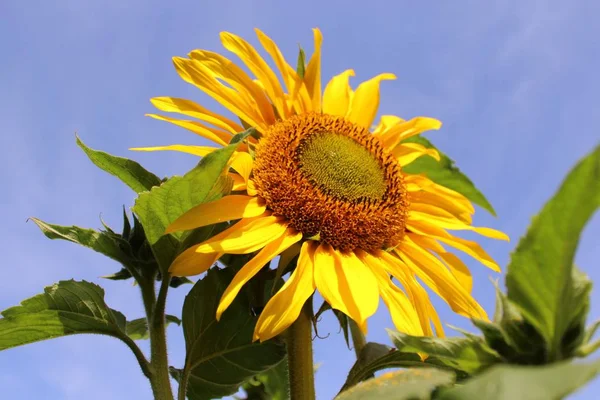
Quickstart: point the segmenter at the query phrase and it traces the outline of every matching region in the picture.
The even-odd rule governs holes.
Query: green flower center
[[[370,151],[352,138],[333,132],[322,132],[309,135],[300,144],[297,150],[297,155],[299,163],[299,168],[309,181],[325,193],[341,200],[354,201],[367,199],[374,200],[381,200],[386,192],[387,186],[384,171],[379,162]]]

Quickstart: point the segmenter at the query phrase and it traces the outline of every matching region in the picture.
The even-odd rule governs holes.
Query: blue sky
[[[199,48],[221,51],[218,33],[225,30],[240,34],[257,44],[252,28],[259,27],[277,41],[290,61],[296,56],[298,42],[312,52],[312,27],[319,27],[323,33],[323,79],[353,67],[361,81],[381,72],[394,72],[399,80],[384,82],[380,112],[407,118],[423,114],[443,120],[443,129],[427,136],[459,164],[488,197],[500,216],[495,219],[479,208],[475,224],[501,229],[511,235],[512,243],[483,240],[484,247],[503,265],[535,213],[553,193],[568,170],[598,142],[600,71],[597,20],[600,4],[591,0],[565,1],[371,1],[352,4],[340,1],[171,1],[102,1],[61,0],[53,2],[0,1],[0,89],[0,174],[4,194],[0,198],[2,269],[0,284],[0,310],[40,292],[44,286],[72,277],[99,282],[106,290],[108,304],[135,319],[143,313],[136,289],[128,282],[112,282],[98,278],[119,269],[113,261],[69,243],[48,241],[26,217],[35,216],[54,223],[100,227],[99,215],[114,227],[120,227],[121,205],[132,206],[135,194],[115,179],[95,168],[75,145],[75,131],[91,147],[136,159],[161,176],[185,173],[197,159],[179,154],[138,154],[127,151],[129,147],[178,143],[201,144],[193,134],[143,116],[153,110],[148,100],[152,96],[184,96],[220,110],[212,101],[179,79],[172,66],[171,57]],[[49,399],[150,399],[149,386],[126,347],[113,339],[90,335],[51,340],[0,353],[0,387],[10,400]],[[325,316],[320,331],[330,337],[315,340],[315,362],[322,363],[316,377],[318,399],[331,399],[343,382],[354,356],[347,348],[330,315]],[[600,279],[597,261],[600,256],[600,219],[598,215],[587,225],[575,262],[598,283]],[[491,314],[494,302],[490,271],[467,259],[475,276],[475,296]],[[369,340],[388,343],[384,328],[393,326],[383,306],[370,322]],[[183,338],[179,327],[169,328],[171,364],[181,366],[184,358]],[[168,312],[178,314],[189,286],[171,291]],[[469,321],[453,315],[443,303],[437,302],[444,322],[469,328]],[[589,400],[600,387],[598,380],[571,398]],[[590,320],[600,317],[600,290],[593,293]]]

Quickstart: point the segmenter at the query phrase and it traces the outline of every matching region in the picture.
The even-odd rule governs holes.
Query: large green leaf
[[[134,320],[128,321],[126,325],[126,332],[129,337],[134,340],[141,340],[149,338],[149,331],[147,322],[147,318],[139,318]],[[167,325],[173,323],[179,325],[181,324],[181,320],[175,316],[167,314],[165,317]]]
[[[242,296],[238,296],[221,318],[218,323],[215,318],[217,306],[224,290],[233,277],[234,272],[228,268],[223,270],[213,269],[209,270],[206,276],[197,282],[185,299],[182,316],[186,348],[186,359],[184,368],[178,373],[181,381],[185,382],[188,377],[187,395],[189,399],[194,400],[217,398],[235,393],[243,382],[260,373],[268,370],[282,361],[285,356],[285,345],[273,340],[261,343],[252,341],[254,326],[258,318],[250,314],[249,305]]]
[[[224,173],[231,156],[238,146],[253,130],[248,130],[237,135],[232,139],[231,144],[213,152],[204,157],[197,166],[183,176],[171,178],[158,187],[154,187],[148,192],[141,193],[137,199],[133,208],[144,228],[146,236],[163,271],[167,270],[180,247],[179,242],[183,235],[183,231],[163,236],[167,227],[181,215],[195,206],[205,202],[216,200],[231,189],[232,181]]]
[[[160,178],[145,169],[137,162],[124,158],[111,155],[101,151],[94,150],[88,147],[77,137],[76,142],[94,164],[103,170],[115,176],[136,192],[139,193],[149,190],[155,186],[159,186],[161,182]]]
[[[463,371],[468,374],[475,373],[500,361],[500,358],[496,352],[489,348],[483,339],[473,336],[462,338],[453,337],[447,338],[411,336],[403,333],[388,331],[389,335],[397,349],[402,352],[424,353],[435,358],[445,365],[459,371]]]
[[[61,282],[45,288],[44,293],[37,295],[22,302],[21,305],[10,308],[1,313],[3,317],[0,321],[0,350],[66,335],[88,333],[103,334],[123,339],[126,322],[125,317],[117,311],[110,309],[104,301],[104,290],[97,285],[84,281],[78,282],[71,280]]]
[[[335,400],[375,400],[379,399],[394,400],[428,400],[432,398],[432,394],[437,388],[452,384],[454,381],[454,374],[451,372],[430,368],[420,369],[404,370],[387,373],[377,378],[370,379],[355,386],[337,396]]]
[[[462,194],[468,199],[488,211],[495,216],[496,214],[492,206],[482,193],[477,189],[471,180],[454,165],[454,161],[440,151],[430,142],[419,134],[405,140],[405,142],[411,142],[420,144],[427,148],[434,148],[440,153],[440,162],[429,156],[420,157],[411,163],[403,167],[403,171],[410,174],[424,174],[430,179],[438,184],[451,189]]]
[[[585,316],[581,304],[585,302],[588,286],[582,281],[573,281],[573,260],[581,232],[587,222],[600,205],[600,146],[595,151],[583,159],[569,174],[557,192],[533,221],[527,233],[521,240],[511,258],[507,273],[506,282],[508,290],[508,299],[519,308],[525,319],[537,329],[547,342],[548,350],[548,361],[564,359],[562,341],[569,328],[578,324],[578,320]]]
[[[443,390],[436,399],[443,400],[558,400],[575,391],[600,373],[600,360],[593,363],[558,363],[542,366],[517,366],[503,365],[493,367],[479,375],[468,380],[465,384],[452,389]]]

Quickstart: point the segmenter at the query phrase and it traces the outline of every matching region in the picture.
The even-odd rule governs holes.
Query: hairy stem
[[[366,340],[365,336],[358,326],[355,321],[348,317],[353,344],[353,345],[357,360],[359,359],[362,350],[366,344]]]
[[[186,366],[182,372],[179,383],[178,394],[178,400],[186,400],[186,394],[187,386],[189,378],[189,367],[187,364],[187,359],[186,362]]]
[[[153,374],[153,379],[151,379],[155,400],[173,400],[173,394],[170,381],[166,337],[166,328],[165,313],[166,299],[170,281],[170,275],[164,274],[156,301],[154,305],[152,316],[149,320],[149,324],[151,355],[151,363]]]
[[[288,329],[286,336],[288,357],[291,400],[315,400],[314,375],[312,344],[312,301],[308,300],[305,304],[297,320]]]
[[[165,274],[162,280],[160,289],[157,298],[155,287],[155,276],[150,276],[142,277],[138,282],[140,286],[143,301],[146,314],[150,338],[150,349],[149,378],[155,400],[173,400],[173,395],[171,387],[168,366],[165,312],[166,298],[171,277]]]
[[[141,350],[133,340],[125,334],[119,337],[130,349],[131,349],[135,356],[144,375],[149,379],[151,379],[152,372],[150,366],[150,364]]]

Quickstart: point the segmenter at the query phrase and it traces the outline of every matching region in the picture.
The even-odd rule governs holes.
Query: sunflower
[[[421,117],[406,120],[385,114],[371,131],[378,108],[380,82],[396,78],[392,73],[381,74],[362,83],[354,91],[348,82],[354,71],[347,70],[332,78],[322,91],[320,75],[322,35],[314,29],[314,52],[305,68],[296,70],[288,64],[276,44],[262,32],[256,29],[258,39],[280,74],[281,80],[254,47],[241,38],[230,33],[221,33],[221,41],[226,49],[238,56],[254,77],[222,55],[204,50],[193,50],[187,58],[174,57],[174,65],[181,78],[211,96],[241,120],[241,124],[185,99],[162,97],[151,99],[160,111],[183,114],[194,120],[183,120],[154,114],[150,116],[185,128],[223,147],[246,126],[255,127],[257,133],[233,154],[228,172],[234,182],[232,193],[212,202],[199,205],[184,214],[168,227],[167,233],[192,229],[225,221],[237,221],[224,231],[180,254],[169,268],[175,277],[202,274],[224,254],[255,254],[238,272],[223,294],[217,312],[217,320],[231,303],[244,285],[274,258],[284,253],[287,258],[298,256],[297,265],[283,286],[268,302],[259,317],[253,339],[267,340],[282,332],[295,321],[306,301],[317,290],[330,305],[350,317],[366,332],[368,318],[375,313],[381,296],[397,329],[413,335],[444,335],[440,320],[421,282],[447,302],[454,312],[465,316],[487,319],[486,313],[471,295],[472,279],[467,266],[446,247],[461,250],[495,271],[499,271],[498,265],[477,243],[454,236],[450,231],[470,230],[491,238],[508,240],[507,236],[495,229],[472,227],[473,205],[463,195],[435,183],[424,176],[404,173],[402,167],[422,156],[440,158],[436,151],[404,140],[428,130],[438,130],[442,125],[437,119]],[[173,145],[136,150],[174,150],[203,156],[219,147]]]

